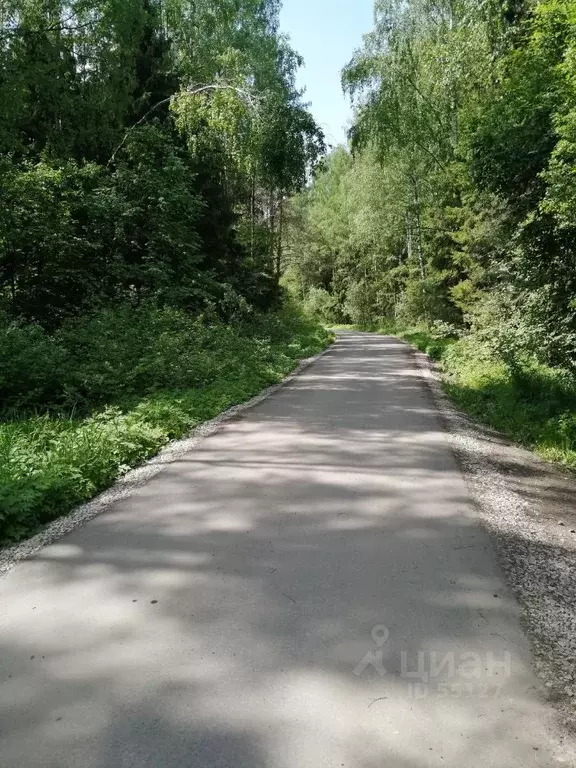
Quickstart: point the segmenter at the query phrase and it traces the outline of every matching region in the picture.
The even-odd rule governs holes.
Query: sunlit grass
[[[547,460],[561,463],[576,469],[576,380],[572,373],[564,369],[549,367],[528,359],[518,362],[513,371],[502,361],[491,356],[470,338],[461,340],[437,338],[422,328],[397,334],[439,362],[444,387],[447,393],[459,408],[534,451]]]
[[[278,382],[295,367],[299,360],[316,354],[330,342],[331,335],[312,322],[288,314],[261,319],[249,329],[233,329],[216,325],[212,331],[203,331],[201,363],[195,376],[189,358],[170,354],[170,343],[165,359],[158,359],[159,378],[165,386],[154,391],[154,381],[147,380],[148,394],[139,396],[134,386],[123,390],[106,406],[99,406],[83,418],[68,417],[48,408],[44,414],[17,416],[12,408],[10,418],[0,422],[0,541],[9,542],[24,538],[49,521],[69,511],[75,504],[87,500],[112,483],[119,475],[157,453],[169,440],[181,437],[194,427],[233,405],[245,401],[266,387]],[[193,386],[166,387],[166,363],[173,367],[172,377],[179,382],[190,376]],[[101,367],[94,366],[98,371],[98,393],[118,385],[113,371],[107,379],[100,374]],[[150,378],[157,360],[145,360],[143,352],[141,363]],[[90,364],[78,360],[78,369],[90,370]]]

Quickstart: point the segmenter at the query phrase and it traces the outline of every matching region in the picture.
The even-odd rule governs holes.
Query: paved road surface
[[[347,333],[327,355],[284,389],[213,436],[127,499],[0,579],[0,763],[3,768],[426,768],[505,768],[558,765],[550,710],[539,697],[515,603],[504,584],[487,536],[479,528],[465,486],[424,384],[407,348],[392,339]]]

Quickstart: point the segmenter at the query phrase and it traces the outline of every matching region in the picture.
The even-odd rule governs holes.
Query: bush
[[[155,453],[168,439],[164,431],[131,414],[125,415],[118,409],[107,409],[86,421],[59,420],[43,417],[0,425],[0,539],[9,541],[20,539],[39,525],[59,515],[73,504],[88,499],[100,489],[111,483],[126,466],[132,466]]]
[[[398,324],[406,326],[423,323],[429,324],[435,319],[451,323],[458,320],[458,312],[452,303],[448,300],[447,289],[445,285],[445,275],[440,272],[433,272],[425,278],[415,277],[407,281],[396,308],[396,317]]]
[[[317,287],[311,287],[306,295],[303,304],[303,309],[309,316],[317,318],[320,322],[331,323],[335,320],[336,298],[325,289]]]
[[[14,317],[24,317],[29,321],[39,322],[48,327],[56,327],[66,316],[90,306],[95,288],[108,285],[107,273],[111,271],[112,265],[107,252],[113,241],[110,222],[114,220],[114,211],[103,203],[103,196],[96,191],[105,178],[105,171],[90,163],[80,166],[71,161],[54,165],[44,162],[35,163],[27,162],[17,167],[6,160],[0,163],[2,182],[0,189],[0,303]]]
[[[249,324],[234,326],[189,316],[177,310],[159,309],[149,305],[133,311],[128,308],[106,311],[69,323],[51,338],[35,326],[15,326],[3,323],[1,345],[9,338],[8,353],[0,359],[0,388],[11,407],[0,427],[0,541],[16,541],[109,485],[119,474],[157,452],[162,445],[236,403],[242,402],[287,374],[299,360],[318,352],[329,342],[329,334],[311,320],[304,320],[291,311],[252,317]],[[38,412],[33,416],[22,411],[33,406]]]
[[[505,360],[495,354],[491,346],[480,344],[475,336],[469,336],[447,347],[440,357],[447,391],[458,406],[480,420],[501,431],[513,439],[536,451],[545,458],[576,467],[576,431],[575,427],[576,397],[576,379],[571,371],[547,366],[529,357],[519,356],[511,367],[509,357]]]
[[[508,347],[505,355],[499,354],[499,345],[479,334],[472,333],[458,339],[454,328],[448,324],[436,323],[432,329],[423,326],[402,331],[396,328],[393,332],[439,362],[445,389],[457,406],[479,420],[502,432],[514,440],[539,453],[544,458],[576,468],[576,378],[572,370],[545,365],[529,354],[521,346],[511,362],[512,351]],[[380,333],[390,334],[390,328],[385,328]]]
[[[400,332],[400,336],[423,352],[427,354],[434,360],[440,360],[448,348],[455,343],[456,330],[453,327],[446,323],[438,321],[431,329],[424,327],[411,328]]]
[[[2,352],[0,359],[0,401],[4,410],[33,407],[41,403],[54,403],[62,400],[62,388],[61,377],[65,377],[68,361],[68,353],[55,339],[47,335],[41,327],[34,324],[23,325],[12,322],[4,315],[0,315],[0,348]]]
[[[359,281],[351,284],[348,288],[346,294],[345,309],[346,313],[353,323],[365,327],[369,327],[374,320],[374,291],[367,281]]]

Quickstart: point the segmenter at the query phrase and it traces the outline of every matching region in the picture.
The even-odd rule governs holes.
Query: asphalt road
[[[407,348],[391,338],[348,333],[326,355],[279,392],[222,429],[130,497],[0,578],[0,765],[4,768],[425,768],[505,768],[558,765],[562,758],[551,712],[532,673],[527,642],[518,624],[518,607],[506,587],[486,534],[482,531],[426,386]]]

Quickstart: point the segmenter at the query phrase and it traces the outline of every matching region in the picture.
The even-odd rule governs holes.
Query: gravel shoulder
[[[521,606],[523,625],[532,646],[537,674],[543,682],[564,724],[576,732],[576,478],[514,444],[495,431],[476,422],[456,409],[443,390],[441,375],[436,365],[424,354],[411,348],[426,380],[452,443],[453,449],[481,519],[491,536],[506,577]]]

